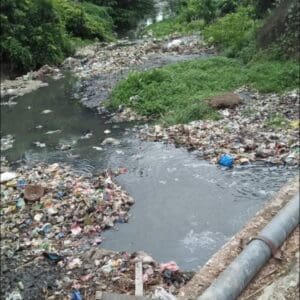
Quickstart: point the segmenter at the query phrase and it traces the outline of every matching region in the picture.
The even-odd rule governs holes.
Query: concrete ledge
[[[257,234],[276,214],[299,190],[299,177],[297,177],[284,186],[270,201],[245,225],[243,229],[239,232],[215,254],[211,258],[198,272],[189,283],[180,290],[178,295],[178,299],[183,300],[191,300],[195,299],[204,292],[204,291],[213,281],[231,262],[241,251],[241,240],[246,240],[253,236],[256,236]]]

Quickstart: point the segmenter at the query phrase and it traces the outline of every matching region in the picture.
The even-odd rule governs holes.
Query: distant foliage
[[[135,26],[139,19],[144,18],[143,14],[147,14],[154,9],[153,0],[133,0],[129,1],[121,0],[88,0],[84,1],[76,0],[0,0],[1,39],[0,43],[1,51],[1,62],[9,67],[9,72],[15,71],[22,72],[37,68],[44,64],[57,64],[74,51],[73,46],[74,44],[73,39],[78,45],[78,38],[91,40],[95,39],[107,41],[114,39],[114,31],[118,28],[124,30],[130,29]]]
[[[300,25],[300,2],[297,0],[282,0],[277,7],[273,12],[266,20],[264,24],[258,33],[258,41],[260,46],[264,48],[276,48],[280,52],[282,56],[293,56],[299,58],[300,44],[300,31],[299,33]]]
[[[20,0],[16,1],[12,0],[5,0],[1,2],[1,61],[9,64],[11,69],[26,70],[32,69],[40,66],[46,63],[59,63],[64,57],[72,52],[71,45],[64,30],[64,24],[62,23],[59,15],[55,9],[51,0]]]
[[[208,24],[210,23],[216,18],[217,6],[217,2],[214,0],[190,0],[186,2],[186,7],[187,8],[183,9],[182,16],[185,20],[189,22],[200,19],[203,19],[207,25]]]
[[[217,1],[217,7],[218,13],[217,11],[218,16],[223,16],[229,13],[235,12],[237,10],[238,6],[238,0],[221,0]]]
[[[154,12],[154,0],[88,0],[86,1],[91,2],[97,5],[110,8],[110,14],[114,21],[115,26],[118,31],[122,31],[134,28],[140,20],[144,18],[145,16],[150,14]]]
[[[257,21],[253,20],[251,16],[254,11],[250,8],[246,8],[242,7],[235,13],[231,13],[219,19],[213,24],[206,28],[203,32],[204,36],[208,42],[215,45],[224,51],[230,56],[234,56],[238,54],[243,48],[248,46],[254,39],[255,30],[257,29],[258,25]]]

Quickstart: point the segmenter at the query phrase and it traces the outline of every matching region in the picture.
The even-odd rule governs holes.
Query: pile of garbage
[[[3,102],[2,105],[13,105],[17,103],[11,101],[17,97],[22,96],[35,90],[41,87],[48,86],[48,83],[44,81],[47,77],[51,77],[52,79],[57,80],[63,77],[61,71],[57,68],[51,67],[47,65],[43,65],[39,70],[33,72],[31,71],[24,75],[20,76],[13,80],[5,80],[1,82],[1,96],[4,97],[6,96],[9,100],[8,102]]]
[[[83,105],[89,108],[97,109],[101,106],[103,101],[109,99],[112,90],[120,79],[124,78],[130,71],[141,71],[182,60],[186,60],[202,56],[212,52],[205,46],[199,36],[192,36],[190,37],[178,38],[174,40],[153,40],[122,43],[112,43],[105,46],[100,43],[93,44],[78,50],[74,57],[67,58],[63,64],[63,68],[70,70],[78,79],[78,89],[74,92],[74,97],[78,99]],[[130,114],[130,120],[133,120],[133,114]],[[100,113],[103,113],[103,107],[101,107]],[[127,114],[119,117],[123,119]]]
[[[102,238],[101,234],[103,230],[114,227],[117,223],[127,223],[129,218],[128,212],[134,200],[113,181],[114,176],[128,172],[124,167],[116,170],[107,170],[98,175],[88,177],[74,172],[69,166],[55,163],[50,165],[43,163],[37,163],[33,166],[22,166],[12,171],[5,160],[1,160],[1,264],[2,295],[9,299],[68,299],[72,293],[81,293],[82,298],[73,299],[92,299],[96,291],[109,291],[134,294],[135,283],[135,263],[141,260],[143,264],[143,280],[146,293],[154,293],[157,286],[174,293],[191,278],[191,274],[181,272],[175,263],[162,267],[145,253],[141,252],[131,254],[123,252],[119,253],[101,249]]]
[[[210,50],[198,36],[192,36],[170,40],[155,40],[157,39],[143,41],[129,42],[123,45],[119,42],[109,44],[105,46],[100,43],[96,43],[77,50],[76,54],[72,57],[67,58],[63,64],[64,67],[72,70],[79,77],[84,77],[86,78],[100,73],[113,72],[116,70],[126,67],[142,64],[146,61],[153,58],[152,55],[155,54],[162,55],[167,52],[174,54],[197,54]]]
[[[229,166],[233,164],[247,164],[260,161],[265,163],[295,165],[299,165],[299,90],[289,92],[283,95],[271,94],[261,94],[242,88],[235,92],[241,96],[241,104],[228,108],[219,109],[221,119],[216,121],[210,120],[202,120],[190,122],[189,124],[181,124],[165,128],[158,125],[146,128],[142,131],[141,136],[143,139],[153,141],[162,141],[186,147],[190,150],[198,150],[200,158],[210,160],[214,163],[218,163]]]

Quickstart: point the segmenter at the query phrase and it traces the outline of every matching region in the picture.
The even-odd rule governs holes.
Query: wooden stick
[[[137,261],[135,265],[135,296],[143,296],[143,276],[142,261]]]

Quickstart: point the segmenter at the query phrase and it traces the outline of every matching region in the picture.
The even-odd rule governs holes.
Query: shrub
[[[215,19],[216,15],[217,9],[216,1],[212,0],[189,0],[187,3],[185,10],[184,8],[181,14],[185,21],[190,22],[194,20],[203,19],[207,25],[208,24],[210,23]]]
[[[187,34],[199,31],[203,29],[205,24],[204,25],[204,21],[200,20],[195,20],[188,23],[189,22],[183,22],[177,17],[173,17],[153,24],[148,26],[143,30],[143,34],[151,32],[156,37],[164,37],[173,34],[177,33],[178,34]]]
[[[72,51],[70,42],[64,31],[64,27],[59,15],[55,9],[51,0],[35,0],[21,1],[6,0],[1,3],[1,18],[4,22],[4,28],[1,28],[1,60],[10,66],[10,68],[19,71],[26,71],[40,66],[46,63],[59,63],[65,56],[70,54]]]
[[[219,49],[223,49],[227,55],[232,56],[238,56],[238,52],[242,49],[250,44],[254,39],[255,31],[258,26],[258,22],[252,19],[251,15],[254,11],[250,8],[246,8],[242,7],[235,13],[231,13],[221,18],[213,24],[206,28],[203,32],[204,37],[208,42],[216,45]]]
[[[219,16],[223,16],[229,13],[231,13],[235,12],[238,6],[238,1],[236,0],[218,0],[217,3],[218,14]]]

